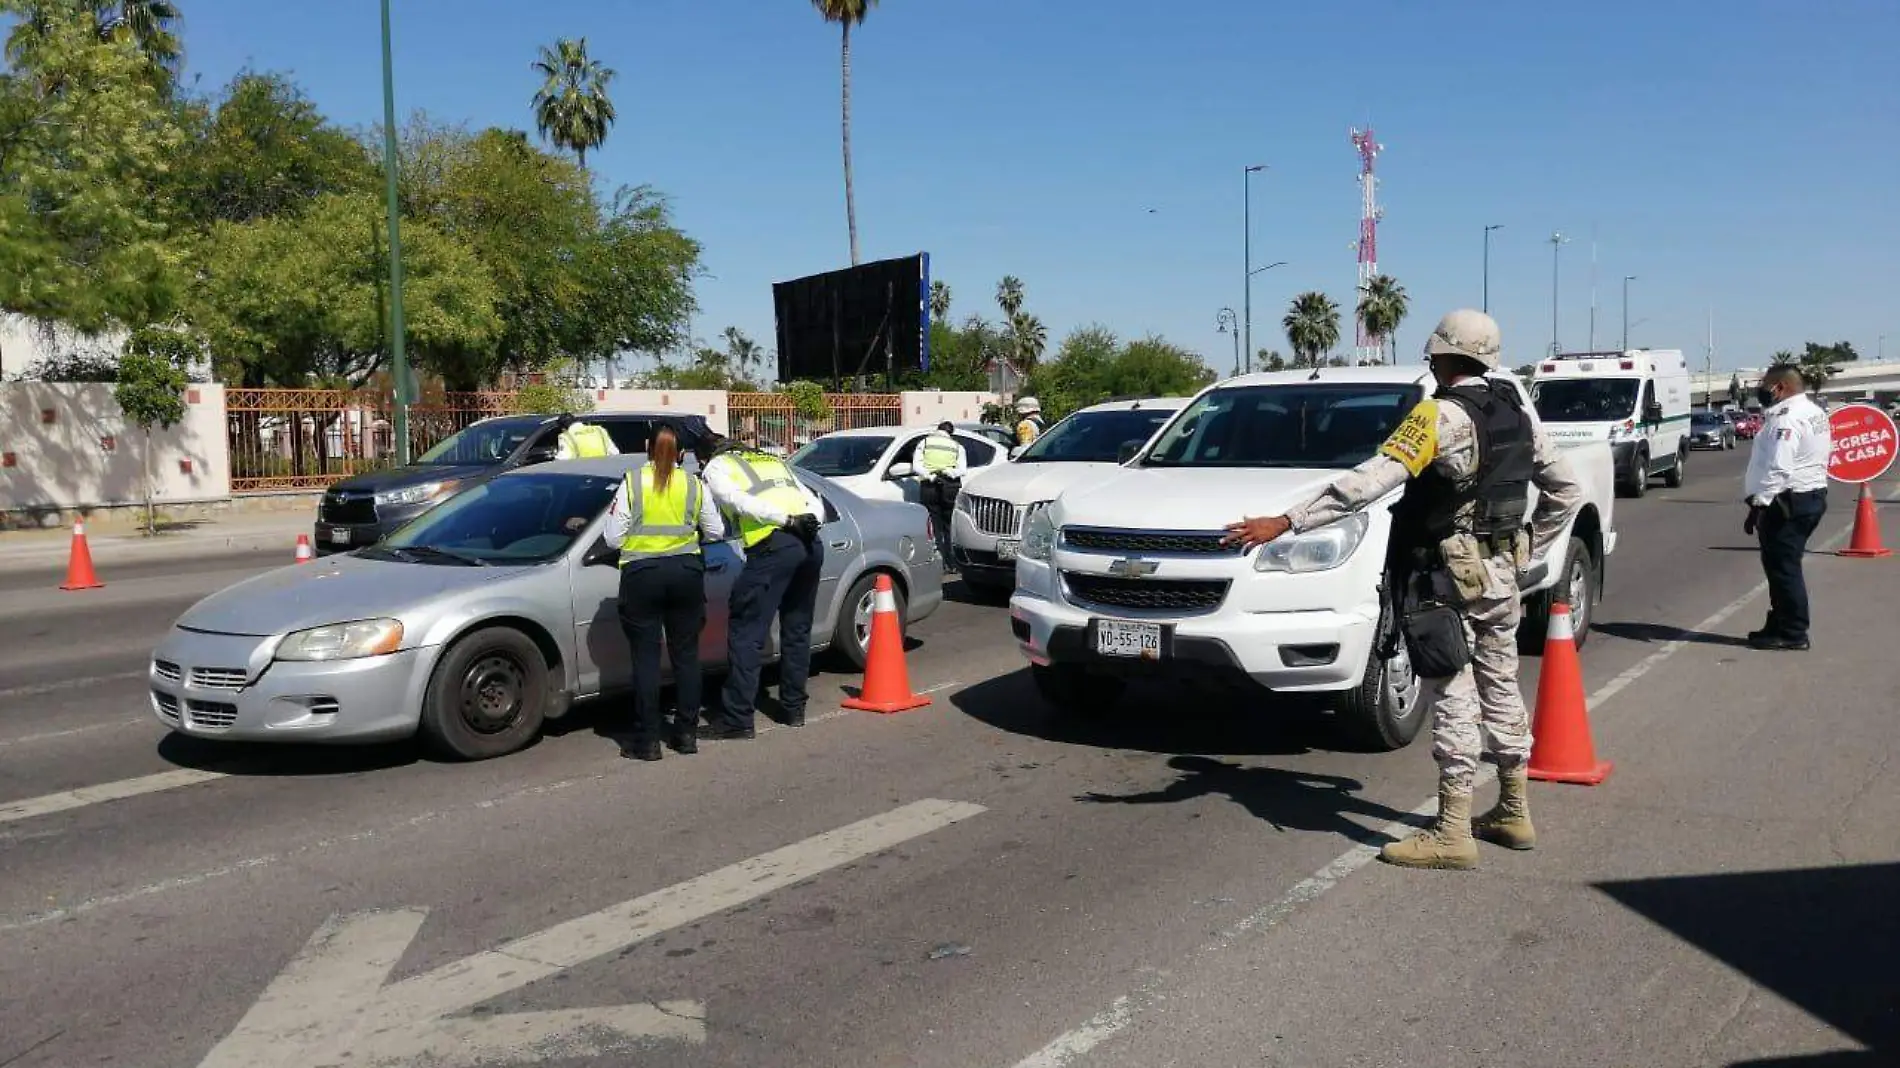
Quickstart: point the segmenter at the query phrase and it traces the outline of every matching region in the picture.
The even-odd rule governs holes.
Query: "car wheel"
[[[1335,715],[1344,734],[1359,746],[1377,751],[1392,751],[1409,746],[1421,729],[1425,718],[1425,706],[1421,698],[1423,683],[1413,669],[1405,642],[1399,641],[1393,656],[1383,659],[1378,657],[1376,647],[1370,655],[1362,679],[1355,687],[1340,694],[1334,707]],[[1390,625],[1390,607],[1381,620],[1380,634]]]
[[[548,704],[548,667],[539,647],[526,634],[509,627],[489,627],[469,633],[450,647],[436,667],[424,699],[420,728],[429,749],[439,755],[460,760],[481,760],[503,755],[525,747],[539,734]]]
[[[1597,580],[1596,563],[1583,539],[1572,537],[1568,543],[1565,578],[1561,583],[1537,594],[1528,602],[1519,629],[1519,652],[1524,655],[1541,656],[1547,635],[1551,611],[1560,593],[1569,605],[1575,645],[1580,650],[1586,642],[1593,619]]]
[[[1674,488],[1679,488],[1684,484],[1686,475],[1686,457],[1688,451],[1686,447],[1680,447],[1677,451],[1674,463],[1669,470],[1664,473],[1664,482],[1667,487]]]
[[[1649,479],[1648,456],[1646,451],[1639,450],[1632,456],[1630,477],[1623,486],[1624,495],[1631,498],[1642,498],[1647,494]]]
[[[1125,680],[1113,676],[1089,673],[1077,664],[1048,665],[1030,665],[1032,681],[1044,702],[1064,713],[1084,715],[1098,715],[1112,711],[1119,702],[1126,688]]]
[[[849,590],[840,605],[831,648],[854,672],[863,672],[868,662],[868,647],[875,595],[876,572],[866,572]],[[901,633],[907,633],[907,599],[901,584],[893,580],[894,594]]]

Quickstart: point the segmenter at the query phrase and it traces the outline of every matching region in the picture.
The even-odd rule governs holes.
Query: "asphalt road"
[[[1813,849],[1771,810],[1718,828],[1736,847],[1720,864],[1767,870],[1794,852],[1842,866],[1900,861],[1892,792],[1863,784],[1893,753],[1889,702],[1788,752],[1774,712],[1809,674],[1844,685],[1874,667],[1900,681],[1872,648],[1764,665],[1719,640],[1759,624],[1760,601],[1733,607],[1760,579],[1734,504],[1744,453],[1696,456],[1689,485],[1616,506],[1621,539],[1583,666],[1621,775],[1594,792],[1539,790],[1539,823],[1552,842],[1524,860],[1490,854],[1480,876],[1356,869],[1384,826],[1408,816],[1433,789],[1427,741],[1394,755],[1339,750],[1322,715],[1286,703],[1142,691],[1124,714],[1089,723],[1053,717],[1034,698],[999,605],[953,602],[915,628],[910,677],[936,704],[893,718],[836,711],[841,675],[816,679],[813,723],[650,765],[620,760],[609,737],[621,709],[585,708],[527,752],[471,766],[424,762],[406,744],[362,750],[225,747],[166,736],[146,710],[141,672],[155,638],[195,598],[280,559],[281,554],[144,564],[107,574],[105,590],[63,594],[52,571],[0,575],[0,1066],[542,1063],[547,1065],[993,1066],[1083,1064],[1704,1064],[1716,1031],[1748,1052],[1783,1052],[1787,1029],[1735,1030],[1737,984],[1810,1007],[1766,1016],[1801,1033],[1792,1053],[1881,1043],[1774,987],[1719,972],[1672,934],[1635,922],[1611,963],[1666,959],[1667,1011],[1651,1011],[1597,968],[1585,990],[1560,967],[1461,974],[1443,933],[1491,909],[1508,950],[1583,924],[1545,889],[1605,867],[1621,826],[1682,834],[1687,805],[1633,748],[1725,742],[1696,766],[1734,776],[1727,802],[1746,808],[1763,801],[1750,738],[1784,747],[1772,777],[1838,784],[1815,820],[1845,805],[1855,821]],[[1544,1022],[1510,1001],[1514,1042],[1482,1044],[1464,1026],[1494,986],[1551,1003]],[[1627,1008],[1631,1042],[1590,1048],[1589,999]],[[348,1060],[316,1055],[360,1009],[370,1015]],[[1399,1003],[1433,987],[1462,1014],[1451,1022]],[[1526,1056],[1526,1046],[1562,1034],[1564,1055]],[[1851,510],[1842,494],[1821,535],[1839,534]],[[1730,609],[1701,641],[1682,631]]]

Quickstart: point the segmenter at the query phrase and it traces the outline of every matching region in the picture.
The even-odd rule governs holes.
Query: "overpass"
[[[1842,363],[1838,372],[1819,393],[1832,401],[1872,400],[1883,404],[1900,398],[1900,361],[1862,361]],[[1732,400],[1739,405],[1746,402],[1766,368],[1718,370],[1709,374],[1695,373],[1691,375],[1692,404],[1699,407],[1708,404],[1711,397],[1718,403]],[[1731,380],[1739,377],[1742,397],[1730,397]]]

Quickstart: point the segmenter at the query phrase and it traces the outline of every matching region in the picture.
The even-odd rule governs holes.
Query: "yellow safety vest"
[[[777,458],[761,452],[727,452],[714,457],[713,464],[729,464],[750,493],[777,509],[794,516],[811,512],[801,484],[788,466]],[[772,523],[724,508],[728,528],[738,530],[744,546],[749,549],[766,539],[778,526]]]
[[[583,423],[574,423],[563,431],[562,435],[567,441],[570,453],[577,458],[599,458],[611,455],[609,448],[611,439],[604,429],[595,425]]]
[[[928,435],[923,439],[918,450],[919,462],[926,473],[935,474],[950,469],[956,464],[958,453],[958,443],[952,438],[939,432]]]
[[[644,463],[638,470],[638,482],[633,471],[626,476],[627,495],[632,511],[629,528],[621,543],[620,562],[621,567],[639,560],[699,553],[698,522],[702,489],[698,479],[677,467],[665,491],[656,490],[653,469]]]

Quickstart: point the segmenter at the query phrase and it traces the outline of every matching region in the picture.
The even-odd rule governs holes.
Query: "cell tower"
[[[1362,214],[1359,239],[1353,244],[1357,251],[1358,269],[1357,287],[1353,298],[1357,333],[1358,361],[1362,363],[1380,361],[1382,340],[1369,336],[1364,321],[1357,315],[1357,301],[1377,274],[1377,229],[1384,210],[1377,203],[1378,180],[1375,175],[1375,160],[1384,147],[1375,140],[1373,129],[1362,130],[1349,128],[1350,141],[1359,155],[1361,166],[1359,181],[1362,192]]]

